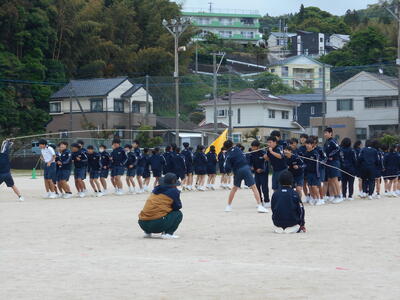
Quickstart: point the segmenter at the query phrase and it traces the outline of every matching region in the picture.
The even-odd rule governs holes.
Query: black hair
[[[281,173],[279,177],[279,184],[282,186],[293,186],[293,183],[294,179],[292,173],[289,171],[285,171]]]
[[[177,153],[180,153],[180,149],[181,151],[180,147],[175,147],[174,151]]]
[[[286,146],[284,150],[287,150],[293,152],[293,149],[289,146],[287,146],[287,148]]]
[[[346,148],[351,147],[351,139],[346,137],[347,138],[344,138],[341,142],[340,146]]]
[[[267,141],[272,141],[277,143],[278,142],[276,138],[276,137],[271,135],[271,137],[270,135],[267,139]]]
[[[358,140],[354,143],[353,148],[356,149],[361,148],[362,142],[359,140]]]
[[[315,143],[315,142],[314,138],[310,137],[306,139],[308,140],[305,141],[305,144],[310,144],[314,145]]]
[[[372,143],[373,144],[372,140],[366,140],[365,145],[367,147],[372,147]]]
[[[214,145],[211,145],[210,148],[210,152],[215,152],[216,150]]]
[[[83,144],[85,144],[83,140],[77,140],[77,143],[83,146],[85,145]]]
[[[303,133],[303,134],[300,135],[300,138],[304,138],[307,139],[309,137],[308,134]]]
[[[160,150],[159,147],[155,147],[152,152],[154,154],[152,155],[157,154],[161,151]]]
[[[71,148],[76,148],[81,149],[81,145],[77,143],[72,143],[71,146]]]
[[[384,152],[388,151],[389,147],[387,145],[383,144],[381,147],[382,151],[384,151]],[[390,148],[390,150],[393,146],[393,151],[391,151],[389,152],[394,152],[395,151],[395,147],[393,144]]]
[[[87,150],[94,150],[94,147],[92,145],[88,145],[90,146],[87,146]]]
[[[391,145],[389,149],[389,152],[395,152],[396,150],[396,146],[395,145]]]
[[[121,144],[121,140],[119,138],[115,138],[112,140],[112,144]]]
[[[166,152],[171,150],[171,146],[169,145],[168,144],[165,148],[165,150]]]
[[[232,140],[226,140],[223,145],[223,147],[227,150],[228,150],[233,147],[233,143]]]
[[[330,127],[328,127],[324,129],[324,132],[333,133],[333,129]]]
[[[373,140],[372,143],[372,147],[378,150],[380,147],[380,142],[377,140]]]
[[[54,148],[52,149],[56,150],[56,145],[52,144],[49,144],[49,147]]]
[[[144,154],[147,154],[149,152],[149,148],[144,148],[143,151]]]
[[[243,152],[245,148],[241,143],[237,143],[236,146],[237,147],[241,149]]]
[[[38,142],[39,145],[47,145],[48,143],[46,140],[42,139],[41,138]]]
[[[137,140],[134,140],[133,143],[137,144],[139,147],[140,143],[138,140]]]
[[[126,148],[132,149],[132,145],[128,144],[127,144],[123,147]]]
[[[191,147],[187,148],[191,151],[193,150],[193,147]]]
[[[66,146],[67,148],[68,146],[68,142],[64,141],[62,141],[57,145],[60,146],[61,144]]]
[[[199,152],[203,151],[205,147],[202,145],[198,145],[197,148],[197,150],[195,151]]]
[[[289,140],[289,144],[295,144],[293,143],[297,144],[299,143],[299,142],[297,138],[292,138]]]
[[[280,138],[281,136],[281,135],[280,131],[276,130],[273,130],[270,134],[270,136],[275,137],[276,137]]]
[[[313,143],[318,144],[319,140],[319,137],[314,135],[312,135],[308,137],[310,138],[315,142]]]
[[[260,142],[258,140],[254,140],[251,144],[251,146],[256,147],[260,147]]]
[[[183,146],[186,150],[189,146],[189,143],[188,142],[184,142],[183,145]]]

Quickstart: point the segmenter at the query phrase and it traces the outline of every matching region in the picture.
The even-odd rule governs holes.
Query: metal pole
[[[198,74],[198,43],[196,40],[195,45],[195,73]]]
[[[228,115],[229,123],[228,138],[231,139],[232,137],[232,114],[233,116],[232,107],[232,100],[231,83],[231,74],[229,74],[228,88],[229,98],[229,106]]]
[[[397,103],[398,111],[398,118],[397,131],[400,135],[400,3],[398,0],[397,6],[397,10],[398,30],[398,38],[397,53],[397,57],[398,75],[398,99]]]
[[[150,111],[149,106],[149,75],[146,75],[146,111],[145,109],[146,117],[145,124],[148,125],[149,125],[149,109]]]
[[[128,102],[129,106],[129,115],[128,117],[129,134],[130,132],[129,136],[131,140],[133,139],[132,124],[132,102],[130,98],[129,98]]]
[[[218,132],[217,115],[217,74],[216,57],[216,53],[213,53],[213,88],[214,106],[214,131],[217,135]]]
[[[176,129],[175,144],[179,146],[179,97],[179,69],[178,50],[178,33],[175,32],[174,38],[175,40],[175,70],[174,74],[175,80],[175,85],[176,103]]]
[[[327,107],[326,90],[326,74],[325,68],[326,70],[325,64],[323,64],[322,72],[323,72],[322,76],[323,86],[322,90],[323,104],[322,121],[322,129],[323,131],[326,127],[326,117]]]
[[[70,94],[69,101],[70,109],[69,124],[70,122],[69,127],[71,133],[73,130],[73,118],[72,111],[73,107],[72,96],[72,81],[71,83],[70,90]]]

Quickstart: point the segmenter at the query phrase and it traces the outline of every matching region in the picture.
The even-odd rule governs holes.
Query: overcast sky
[[[347,9],[359,9],[366,8],[368,4],[378,3],[378,0],[177,0],[174,2],[183,3],[184,9],[193,8],[209,8],[209,2],[213,2],[213,7],[223,9],[223,8],[236,9],[258,10],[261,15],[270,14],[268,15],[276,16],[292,12],[297,12],[301,4],[305,6],[316,6],[333,14],[340,15],[344,14]]]

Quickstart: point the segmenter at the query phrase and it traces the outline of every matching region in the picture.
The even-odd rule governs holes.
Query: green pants
[[[172,235],[177,229],[183,218],[183,215],[181,211],[173,211],[171,212],[165,216],[159,219],[146,221],[140,220],[138,221],[139,225],[145,233],[163,233],[170,234]]]

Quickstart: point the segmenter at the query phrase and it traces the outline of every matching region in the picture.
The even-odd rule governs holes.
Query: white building
[[[349,42],[350,42],[350,35],[334,34],[330,36],[329,41],[326,45],[330,47],[334,50],[341,49]]]
[[[290,38],[297,35],[296,33],[282,32],[271,32],[267,41],[268,43],[268,48],[273,51],[284,49],[288,47]]]
[[[258,137],[262,140],[269,136],[271,131],[276,129],[281,130],[283,137],[286,138],[302,129],[300,125],[294,121],[293,112],[298,103],[267,94],[265,91],[248,88],[232,94],[231,98],[232,106],[232,118],[233,136],[234,142],[240,142],[255,128],[259,129]],[[217,119],[219,126],[222,124],[228,126],[229,122],[228,111],[229,113],[229,97],[225,96],[217,99]],[[205,114],[205,126],[214,124],[214,100],[208,100],[199,105],[204,108]]]
[[[362,140],[379,137],[385,133],[394,134],[399,126],[398,111],[397,103],[398,99],[397,78],[391,77],[384,75],[365,72],[363,71],[349,79],[330,91],[327,95],[327,104],[326,125],[335,128],[336,133],[340,138],[347,137]],[[322,127],[321,118],[313,118],[310,124],[321,132]]]

